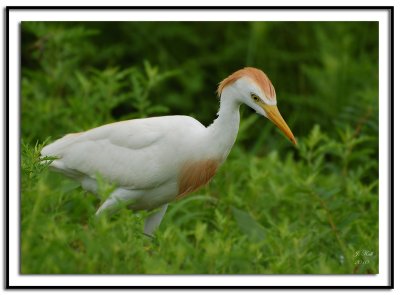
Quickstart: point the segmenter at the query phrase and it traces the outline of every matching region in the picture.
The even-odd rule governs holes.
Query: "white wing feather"
[[[185,159],[183,148],[188,147],[186,143],[194,138],[198,138],[199,133],[206,128],[195,119],[185,116],[166,116],[132,120],[109,124],[80,133],[67,135],[42,149],[42,156],[59,156],[51,165],[67,174],[80,174],[94,178],[98,172],[106,179],[122,187],[134,189],[145,189],[157,187],[179,174],[179,168]],[[181,157],[176,157],[177,153]]]

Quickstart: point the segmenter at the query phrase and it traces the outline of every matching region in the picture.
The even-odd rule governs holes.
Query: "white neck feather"
[[[228,155],[236,139],[239,128],[240,120],[240,114],[239,112],[240,102],[232,96],[231,92],[224,91],[221,95],[220,104],[220,108],[218,113],[218,117],[214,121],[207,129],[209,141],[210,145],[208,148],[214,149],[214,153],[224,161]]]

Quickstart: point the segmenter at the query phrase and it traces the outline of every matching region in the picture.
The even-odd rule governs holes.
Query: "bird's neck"
[[[210,142],[213,142],[212,146],[215,150],[214,153],[224,161],[229,153],[236,139],[239,128],[240,120],[240,115],[239,111],[240,103],[236,100],[222,94],[220,102],[220,108],[218,112],[218,117],[214,121],[207,129],[208,135],[210,138]]]

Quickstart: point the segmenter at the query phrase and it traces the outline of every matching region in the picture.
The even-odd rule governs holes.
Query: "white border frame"
[[[290,10],[286,9],[278,10],[166,10],[62,10],[58,9],[50,10],[9,10],[9,126],[9,160],[10,164],[9,175],[9,282],[10,287],[15,286],[361,286],[388,286],[390,281],[389,224],[389,203],[390,199],[389,182],[389,123],[387,119],[389,115],[390,89],[389,45],[390,17],[388,10]],[[379,99],[379,172],[380,178],[379,197],[379,274],[375,275],[261,275],[190,275],[183,276],[171,275],[159,275],[155,276],[135,275],[19,275],[19,155],[19,102],[20,92],[20,63],[19,22],[24,21],[52,21],[201,21],[326,21],[379,21],[379,97],[384,99]]]

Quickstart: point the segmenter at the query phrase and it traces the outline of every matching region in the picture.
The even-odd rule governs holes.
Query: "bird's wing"
[[[56,169],[66,173],[78,173],[95,178],[97,173],[109,181],[115,183],[119,186],[128,188],[141,189],[154,188],[169,180],[176,173],[179,165],[176,160],[176,154],[180,144],[174,131],[179,124],[179,119],[162,119],[168,117],[160,117],[156,118],[130,120],[106,125],[81,133],[67,135],[42,149],[42,156],[55,156],[60,158],[52,162]]]

